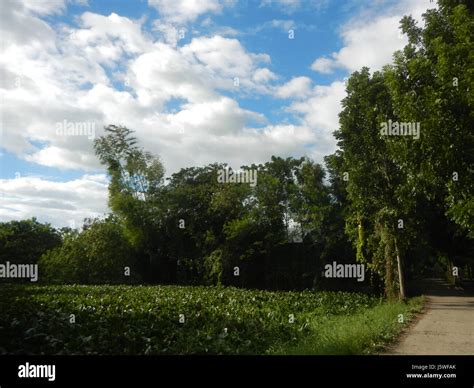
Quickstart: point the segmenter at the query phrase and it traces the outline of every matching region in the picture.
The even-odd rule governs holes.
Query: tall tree
[[[403,50],[395,54],[395,64],[386,69],[395,112],[414,121],[422,122],[421,136],[416,148],[409,150],[400,149],[396,151],[406,154],[406,169],[412,178],[414,190],[439,203],[448,217],[466,231],[470,236],[474,238],[474,130],[474,42],[472,38],[474,27],[474,7],[472,1],[439,0],[439,8],[429,10],[424,16],[425,26],[420,28],[412,17],[405,17],[401,24],[402,30],[408,35],[409,42]]]
[[[342,152],[344,171],[344,179],[347,183],[347,193],[352,207],[348,218],[347,229],[357,247],[357,257],[359,261],[365,262],[385,279],[387,296],[393,297],[398,286],[398,296],[405,298],[405,286],[402,241],[399,222],[407,223],[406,198],[399,196],[405,184],[406,177],[388,151],[390,142],[405,141],[405,139],[393,139],[381,136],[381,124],[389,120],[398,121],[393,113],[390,96],[383,73],[375,72],[372,77],[366,67],[359,72],[355,72],[350,78],[347,89],[348,96],[342,102],[343,109],[340,115],[340,128],[335,134]]]
[[[95,140],[94,145],[96,153],[102,163],[106,166],[111,179],[109,186],[109,204],[111,208],[127,226],[127,235],[136,247],[140,247],[143,251],[140,271],[146,280],[151,281],[157,277],[164,281],[169,280],[167,276],[170,264],[165,259],[162,250],[163,236],[157,233],[158,228],[163,218],[161,213],[164,209],[160,206],[160,195],[163,183],[164,169],[158,158],[138,147],[136,138],[132,136],[133,131],[125,127],[111,125],[105,128],[107,134]]]

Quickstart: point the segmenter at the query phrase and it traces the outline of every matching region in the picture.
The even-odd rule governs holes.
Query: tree
[[[386,69],[388,83],[390,87],[394,109],[401,115],[422,123],[420,140],[417,145],[407,156],[406,170],[413,178],[413,187],[416,192],[422,193],[432,201],[439,202],[447,216],[474,238],[474,133],[472,129],[474,125],[474,44],[471,33],[474,29],[474,14],[472,1],[464,1],[440,0],[438,9],[429,10],[424,16],[425,24],[423,28],[417,26],[413,18],[405,16],[401,23],[402,30],[408,35],[409,42],[403,50],[395,54],[395,64]]]
[[[397,228],[398,220],[402,219],[404,223],[408,222],[409,214],[407,210],[410,199],[399,196],[406,183],[406,176],[394,161],[389,152],[391,142],[406,141],[405,139],[391,139],[382,137],[380,131],[381,123],[391,120],[397,121],[392,109],[390,96],[383,73],[377,72],[370,76],[369,69],[365,68],[361,71],[353,73],[348,83],[347,96],[342,103],[343,109],[340,115],[340,129],[335,132],[343,161],[344,174],[347,179],[347,192],[350,203],[350,213],[347,220],[347,229],[357,248],[357,259],[366,263],[384,279],[387,296],[393,297],[397,286],[400,298],[405,298],[405,283],[401,231]],[[394,280],[396,272],[398,281]]]
[[[74,234],[68,234],[65,238],[63,245],[47,252],[42,256],[39,262],[40,273],[45,280],[52,283],[80,283],[84,284],[111,283],[130,283],[139,279],[135,258],[135,252],[125,237],[123,226],[113,216],[104,220],[94,219],[86,220],[82,232]]]
[[[424,16],[425,24],[422,29],[411,17],[405,17],[400,24],[409,39],[408,45],[394,56],[395,64],[384,69],[395,112],[414,121],[421,122],[421,135],[414,148],[407,148],[401,143],[391,150],[396,160],[400,161],[402,156],[404,160],[403,168],[410,179],[411,190],[415,196],[422,198],[423,205],[418,212],[420,220],[426,220],[424,226],[430,235],[431,244],[442,259],[447,258],[449,268],[466,263],[467,257],[472,257],[474,232],[474,136],[472,129],[474,125],[474,71],[474,43],[471,38],[474,27],[474,8],[471,1],[440,0],[438,9],[429,10]]]
[[[424,16],[426,24],[424,28],[418,27],[412,18],[406,17],[400,22],[409,39],[408,45],[394,56],[395,63],[370,76],[369,70],[365,68],[351,76],[340,116],[340,129],[336,133],[341,150],[336,157],[343,161],[337,165],[338,171],[347,177],[347,195],[350,210],[347,215],[347,230],[357,249],[357,259],[368,263],[384,277],[387,296],[392,294],[395,286],[394,274],[398,273],[398,294],[404,298],[405,272],[420,267],[419,263],[429,264],[430,255],[453,256],[459,251],[465,255],[471,251],[465,237],[473,237],[473,158],[474,142],[472,110],[474,77],[472,71],[474,63],[472,35],[473,23],[473,8],[471,3],[441,0],[439,10],[429,10]],[[420,124],[420,136],[380,136],[380,124],[387,121]],[[396,266],[392,265],[392,257],[396,258]]]
[[[103,164],[107,166],[107,170],[111,178],[109,186],[109,205],[114,213],[123,221],[126,227],[125,234],[137,249],[142,251],[140,263],[140,271],[146,280],[151,281],[162,275],[169,273],[169,264],[163,259],[163,255],[160,251],[163,241],[157,231],[163,218],[161,213],[160,198],[163,183],[164,169],[158,158],[138,147],[136,138],[132,136],[133,131],[125,127],[111,125],[105,128],[107,134],[95,140],[94,145],[96,153]],[[167,280],[165,275],[161,280]]]
[[[62,241],[59,232],[49,224],[43,224],[38,222],[35,217],[29,220],[15,221],[0,223],[0,262],[4,262],[9,261],[13,263],[35,264],[43,253],[60,245]]]

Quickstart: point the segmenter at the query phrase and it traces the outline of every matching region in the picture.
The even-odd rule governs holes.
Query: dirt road
[[[427,287],[424,293],[429,298],[425,313],[401,338],[399,343],[389,350],[388,354],[413,355],[474,355],[474,296],[459,288],[455,289],[439,280],[432,280],[427,283]]]

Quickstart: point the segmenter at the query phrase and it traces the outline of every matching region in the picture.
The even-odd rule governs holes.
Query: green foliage
[[[365,239],[364,232],[364,228],[362,223],[358,223],[358,230],[357,249],[357,253],[356,255],[357,261],[362,262],[362,263],[367,261],[364,255]]]
[[[47,252],[41,258],[39,262],[40,277],[43,281],[54,283],[130,283],[138,278],[137,267],[134,261],[134,251],[123,235],[122,226],[112,218],[104,220],[89,220],[84,226],[84,230],[80,233],[69,234],[65,237],[63,245]],[[130,276],[125,276],[125,266],[130,267]]]
[[[377,72],[371,76],[366,67],[359,72],[355,72],[350,78],[347,89],[348,95],[343,101],[343,110],[340,115],[340,128],[335,135],[342,150],[340,154],[343,162],[338,166],[340,174],[347,173],[349,178],[346,183],[347,197],[349,201],[346,229],[357,250],[357,259],[365,263],[383,278],[387,285],[386,290],[391,289],[397,281],[391,271],[393,262],[402,258],[397,251],[388,249],[388,243],[401,238],[401,231],[396,229],[397,219],[402,218],[409,223],[406,209],[412,205],[410,198],[399,196],[406,183],[406,177],[390,153],[390,143],[397,140],[387,139],[380,136],[380,124],[390,119],[398,119],[394,115],[389,92],[385,82],[384,74]],[[401,295],[403,288],[400,284],[404,274],[399,273],[398,280]],[[382,245],[384,254],[380,257],[378,244]],[[404,234],[404,240],[414,236]],[[378,243],[374,244],[374,238],[378,238]]]
[[[474,42],[472,38],[472,32],[474,28],[474,13],[471,1],[455,1],[440,1],[439,9],[429,10],[425,15],[425,26],[421,29],[411,17],[405,17],[401,24],[410,41],[403,51],[395,54],[395,64],[386,69],[387,81],[390,88],[395,111],[409,120],[422,122],[422,137],[413,146],[405,150],[403,143],[397,144],[394,154],[404,155],[406,161],[404,167],[411,178],[412,191],[422,194],[438,205],[440,209],[463,230],[473,237],[474,219],[473,197],[474,193],[474,133],[472,129],[474,125]]]
[[[4,263],[8,261],[15,263],[33,264],[37,262],[41,255],[50,250],[61,245],[61,236],[59,232],[48,224],[41,224],[34,217],[30,220],[14,221],[0,223],[0,263]]]
[[[141,252],[139,266],[141,275],[147,280],[152,280],[156,273],[164,273],[168,272],[166,265],[160,258],[159,248],[163,243],[163,236],[158,233],[159,223],[162,218],[159,205],[164,173],[164,169],[158,158],[143,150],[137,146],[137,139],[132,136],[132,131],[124,127],[111,125],[105,128],[107,134],[94,141],[94,148],[101,162],[106,166],[111,179],[109,187],[109,206],[125,226],[125,234],[137,250]]]
[[[0,301],[0,337],[4,339],[1,344],[0,352],[30,354],[262,354],[278,342],[295,343],[305,340],[310,332],[310,325],[313,319],[335,316],[349,316],[363,311],[379,304],[379,299],[360,294],[325,292],[274,292],[215,287],[139,286],[7,286],[2,288],[2,297]],[[75,314],[75,323],[70,323],[70,314]],[[289,315],[294,315],[294,322],[290,324]],[[180,323],[180,314],[184,314],[184,323]]]
[[[300,343],[289,343],[277,346],[271,349],[271,353],[286,355],[354,355],[369,354],[383,351],[386,346],[392,342],[406,325],[421,308],[423,304],[423,298],[415,298],[406,303],[402,302],[392,303],[385,303],[377,305],[372,308],[347,316],[321,316],[313,320],[310,325],[310,334]],[[400,313],[404,318],[403,324],[399,322]]]
[[[216,285],[222,285],[222,250],[216,250],[209,255],[204,258],[204,263],[206,270],[206,278],[209,284]]]
[[[468,2],[440,1],[440,8],[430,10],[424,15],[425,25],[420,28],[411,17],[402,18],[401,29],[407,34],[409,42],[405,48],[394,55],[394,63],[371,75],[366,67],[352,74],[348,82],[347,93],[340,116],[340,128],[335,133],[341,150],[326,162],[334,175],[348,173],[349,180],[344,182],[336,179],[331,179],[340,197],[347,195],[346,230],[357,250],[357,258],[367,263],[385,281],[385,295],[392,295],[397,285],[402,296],[405,275],[412,278],[421,275],[430,265],[432,257],[447,255],[456,263],[462,264],[473,249],[467,238],[473,238],[474,216],[474,168],[474,134],[472,130],[474,123],[473,107],[474,63],[472,32],[474,25],[473,9]],[[380,124],[389,120],[420,124],[420,139],[408,136],[379,136]]]
[[[139,253],[141,273],[146,281],[159,283],[202,284],[219,284],[274,288],[277,268],[273,262],[283,244],[291,244],[290,223],[295,222],[300,225],[306,236],[304,244],[308,248],[303,255],[299,272],[291,276],[297,277],[305,273],[307,277],[314,277],[319,270],[314,266],[315,259],[324,249],[324,227],[329,225],[330,204],[329,191],[323,182],[325,174],[321,166],[305,158],[297,159],[272,157],[271,161],[261,165],[241,166],[242,170],[256,170],[258,183],[254,188],[246,183],[219,183],[217,178],[220,171],[228,167],[224,164],[213,164],[203,167],[184,168],[170,177],[167,184],[160,186],[161,170],[143,162],[148,156],[136,146],[131,129],[111,126],[106,129],[108,134],[95,142],[96,151],[101,161],[107,165],[111,180],[109,188],[111,208],[125,226],[125,233]],[[245,280],[241,281],[232,275],[234,266],[240,266],[246,273]],[[291,282],[292,287],[303,288],[303,283]],[[150,170],[158,173],[151,180]],[[288,261],[301,259],[289,257]],[[143,189],[153,187],[151,192]]]

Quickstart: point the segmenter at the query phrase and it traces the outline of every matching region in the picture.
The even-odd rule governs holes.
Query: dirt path
[[[414,355],[474,355],[474,296],[459,288],[451,288],[440,280],[430,280],[426,285],[424,293],[428,299],[426,312],[401,338],[399,343],[389,350],[389,354]]]

